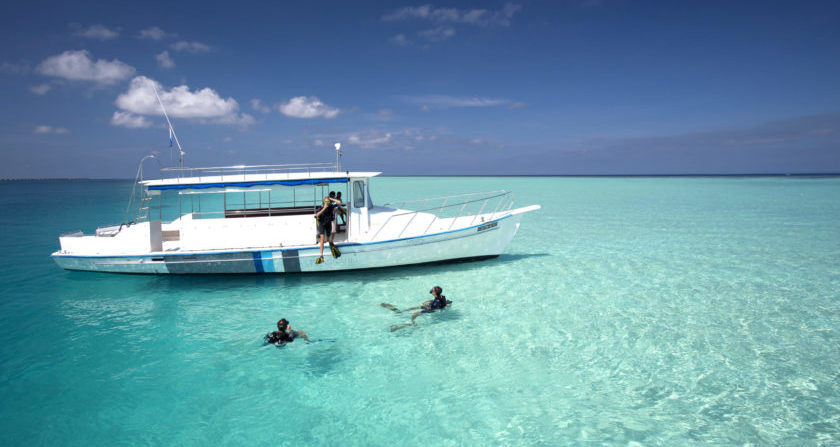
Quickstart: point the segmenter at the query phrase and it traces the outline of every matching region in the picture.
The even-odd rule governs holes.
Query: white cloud
[[[169,46],[175,51],[181,52],[184,51],[192,53],[204,53],[209,52],[213,49],[210,46],[200,42],[192,41],[194,42],[182,41],[177,41]]]
[[[408,146],[415,147],[419,144],[427,144],[438,140],[438,136],[432,130],[426,129],[407,128],[403,129],[382,129],[374,128],[376,129],[356,130],[358,131],[313,135],[313,138],[317,138],[322,144],[326,141],[332,141],[345,143],[349,146],[354,146],[367,149],[386,148],[390,149]]]
[[[477,97],[458,97],[443,95],[427,95],[423,96],[406,96],[401,98],[410,103],[423,104],[423,111],[428,111],[430,107],[441,108],[472,107],[492,107],[510,103],[508,99]]]
[[[365,148],[371,148],[391,142],[392,138],[392,133],[388,132],[372,131],[368,131],[363,133],[353,133],[348,136],[347,139],[348,144],[355,145]]]
[[[382,16],[382,20],[388,22],[410,20],[424,20],[439,23],[460,23],[483,27],[496,26],[509,26],[514,15],[521,9],[520,5],[509,3],[497,11],[489,11],[485,9],[473,9],[469,10],[453,8],[433,8],[429,5],[403,8]]]
[[[271,109],[269,106],[262,104],[260,99],[250,99],[250,104],[252,108],[253,109],[260,112],[265,114],[270,113]]]
[[[111,119],[111,125],[120,127],[133,128],[147,128],[152,126],[152,123],[145,117],[125,112],[115,111]]]
[[[321,117],[329,119],[333,118],[338,115],[339,109],[328,106],[322,102],[316,97],[307,97],[301,96],[290,99],[288,102],[277,105],[279,111],[284,115],[297,118],[312,118]]]
[[[391,38],[391,42],[397,45],[401,46],[405,46],[411,43],[406,37],[405,34],[401,33],[396,35]]]
[[[135,68],[116,59],[109,61],[101,59],[94,62],[87,50],[80,50],[76,51],[68,50],[58,55],[47,57],[37,68],[38,72],[44,75],[53,76],[75,81],[90,81],[105,84],[110,84],[128,78],[134,74]]]
[[[119,35],[119,29],[113,30],[106,27],[100,24],[96,24],[88,27],[88,28],[79,29],[75,34],[83,37],[101,40],[109,40],[116,39]]]
[[[224,116],[213,121],[214,123],[228,125],[232,125],[241,127],[245,128],[256,123],[255,118],[248,114],[244,113],[239,115],[235,114],[232,114]]]
[[[174,68],[175,64],[167,51],[163,51],[162,53],[155,55],[155,59],[157,60],[159,67],[166,69]]]
[[[217,92],[209,88],[191,91],[187,85],[183,85],[167,90],[155,81],[144,76],[140,76],[133,78],[127,91],[118,96],[115,103],[119,109],[137,115],[161,116],[162,112],[155,95],[155,87],[170,117],[192,119],[211,123],[247,126],[255,122],[254,118],[247,114],[240,114],[238,102],[232,98],[223,99]]]
[[[33,131],[34,134],[66,134],[70,132],[66,128],[58,127],[54,127],[46,125],[38,125]]]
[[[418,36],[428,41],[433,42],[437,42],[445,40],[450,38],[454,36],[455,32],[454,28],[450,27],[444,27],[443,26],[418,32]]]
[[[37,95],[44,95],[51,89],[51,85],[49,84],[39,84],[41,85],[30,86],[29,89],[31,92]]]
[[[233,141],[233,138],[229,136],[228,136],[223,139],[223,140],[225,143],[229,143]]]
[[[451,19],[450,13],[453,11],[458,11],[451,8],[440,8],[433,10],[429,4],[417,7],[406,7],[385,15],[382,18],[383,21],[392,21],[416,19],[441,20],[445,18]]]
[[[173,33],[167,33],[157,26],[153,26],[148,28],[141,30],[138,37],[142,39],[156,40],[162,40],[169,37],[174,37],[177,35]]]

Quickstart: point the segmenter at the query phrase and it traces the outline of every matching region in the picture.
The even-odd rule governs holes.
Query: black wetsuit
[[[331,231],[332,222],[334,219],[334,206],[331,201],[331,204],[326,204],[321,207],[321,210],[325,210],[317,217],[318,221],[318,234],[323,234],[330,237]]]
[[[268,343],[279,345],[293,341],[296,335],[296,332],[279,331],[275,331],[265,335],[264,340]]]
[[[427,313],[432,312],[435,310],[442,309],[446,306],[446,300],[445,296],[441,295],[440,298],[435,298],[430,304],[429,309],[422,310],[423,313]]]

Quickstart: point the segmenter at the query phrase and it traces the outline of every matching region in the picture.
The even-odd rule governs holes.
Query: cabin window
[[[365,194],[364,181],[358,180],[353,182],[353,208],[361,208],[365,206]]]

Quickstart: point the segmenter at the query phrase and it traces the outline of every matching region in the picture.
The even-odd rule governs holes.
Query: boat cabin
[[[272,165],[268,166],[242,166],[194,169],[188,168],[170,168],[176,175],[168,178],[141,181],[142,195],[136,222],[149,221],[149,239],[151,251],[193,251],[312,245],[318,241],[314,214],[331,191],[340,192],[344,217],[336,211],[337,230],[335,238],[336,243],[360,240],[370,228],[370,210],[373,206],[369,191],[369,180],[380,172],[338,172],[311,165]]]

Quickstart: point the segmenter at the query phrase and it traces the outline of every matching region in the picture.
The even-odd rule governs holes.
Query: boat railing
[[[386,203],[385,206],[400,209],[410,204],[420,204],[419,209],[412,209],[390,215],[378,228],[371,240],[375,240],[382,231],[389,227],[397,227],[401,221],[406,220],[396,237],[402,237],[406,231],[419,215],[424,213],[433,214],[432,218],[420,235],[428,234],[435,224],[447,219],[451,219],[446,227],[435,229],[451,230],[459,220],[463,226],[472,226],[484,214],[482,222],[495,219],[504,215],[512,209],[514,202],[512,193],[504,190],[479,193],[474,193]]]
[[[469,197],[506,193],[508,191],[500,190],[486,192],[470,193],[456,195],[442,196],[430,198],[416,199],[405,200],[401,201],[387,202],[383,206],[395,208],[404,208],[406,205],[414,203],[421,203],[426,204],[433,201],[442,200],[445,202],[452,199],[465,199]]]
[[[293,174],[337,171],[337,164],[330,162],[317,163],[286,164],[274,165],[244,165],[194,168],[186,167],[170,167],[161,169],[162,176],[173,178],[196,178],[200,180],[204,177],[219,177],[220,181],[245,179],[251,175],[250,179],[262,175],[267,179],[269,175],[278,174]]]

